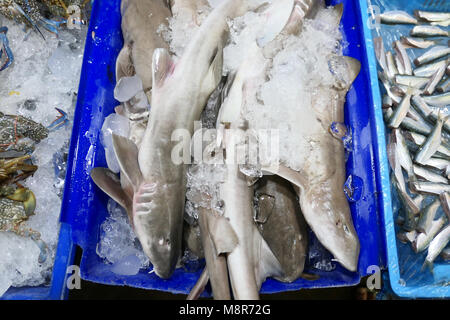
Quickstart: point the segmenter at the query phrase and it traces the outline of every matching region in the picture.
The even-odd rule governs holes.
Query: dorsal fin
[[[172,59],[167,49],[163,48],[158,48],[154,50],[152,60],[152,71],[153,81],[152,88],[154,89],[160,87],[170,71],[173,63]]]
[[[335,12],[337,16],[337,25],[339,26],[343,16],[344,9],[344,5],[343,3],[339,3],[333,7],[333,9]]]
[[[120,168],[120,172],[125,175],[132,184],[134,188],[138,188],[142,180],[142,173],[141,173],[138,161],[138,148],[132,141],[127,138],[113,134],[112,135],[113,145],[114,149]]]
[[[120,181],[116,175],[110,170],[106,168],[98,167],[92,169],[90,175],[95,184],[103,191],[111,197],[115,201],[126,210],[131,222],[133,221],[130,216],[132,210],[132,204],[131,200],[125,193],[121,187]]]

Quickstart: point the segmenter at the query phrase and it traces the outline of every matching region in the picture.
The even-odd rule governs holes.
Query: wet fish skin
[[[398,107],[395,109],[393,114],[388,123],[388,127],[393,128],[398,128],[403,121],[406,116],[411,105],[411,99],[412,95],[410,94],[406,94],[403,98]]]
[[[400,38],[405,47],[408,47],[425,49],[435,45],[436,43],[435,41],[425,40],[417,38],[405,37],[404,36]]]
[[[374,47],[377,59],[379,64],[383,71],[387,72],[388,68],[387,65],[386,54],[382,37],[376,37],[378,38],[374,38]]]
[[[448,105],[450,105],[450,92],[447,92],[442,94],[436,95],[423,97],[424,101],[430,105],[438,107],[444,107]]]
[[[416,229],[417,222],[415,216],[420,212],[420,208],[409,195],[404,188],[401,187],[399,182],[395,176],[391,174],[391,182],[397,190],[400,202],[402,203],[402,207],[405,211],[405,220],[402,226],[403,229],[409,232]]]
[[[415,175],[424,179],[430,182],[441,183],[448,183],[448,179],[447,178],[432,171],[427,169],[420,166],[414,165],[414,171]]]
[[[432,26],[420,25],[421,26],[417,26],[412,29],[410,35],[414,37],[425,37],[423,38],[430,37],[448,37],[449,33],[446,31],[436,26]]]
[[[401,61],[403,64],[405,74],[410,75],[412,75],[412,67],[410,59],[402,42],[398,40],[394,42],[394,48]]]
[[[444,170],[448,167],[450,166],[450,161],[443,159],[433,157],[429,159],[425,164],[427,167],[431,167],[436,169],[439,170]]]
[[[405,139],[412,142],[419,147],[420,146],[424,144],[426,140],[426,137],[420,134],[413,132],[404,132]],[[443,142],[439,147],[437,152],[442,154],[448,161],[448,157],[450,157],[450,150]]]
[[[386,51],[387,70],[387,75],[389,79],[393,79],[395,76],[395,75],[399,74],[399,72],[395,62],[394,57],[391,51],[388,51],[387,53]]]
[[[442,132],[442,128],[447,118],[439,117],[439,118],[432,132],[423,145],[420,150],[416,155],[414,161],[420,164],[423,164],[431,158],[436,152],[441,144],[442,138],[441,139]]]
[[[268,219],[263,223],[257,224],[259,231],[282,266],[283,274],[275,279],[284,282],[292,282],[299,278],[303,272],[304,267],[308,251],[308,237],[306,223],[303,217],[295,192],[289,182],[277,176],[264,176],[258,183],[255,194],[258,200],[267,195],[271,196],[274,200],[273,206],[259,207],[259,213]],[[261,210],[270,211],[272,212],[261,212]],[[286,248],[287,243],[292,244]]]
[[[435,46],[414,60],[414,64],[417,66],[421,66],[422,65],[436,60],[446,56],[450,54],[450,48],[447,46]]]
[[[172,141],[171,136],[178,129],[186,130],[193,135],[194,121],[198,120],[209,96],[221,80],[222,72],[222,50],[227,30],[227,19],[245,13],[248,5],[245,1],[229,0],[223,2],[210,13],[186,48],[181,58],[174,64],[166,49],[158,49],[154,51],[152,63],[152,113],[138,154],[132,165],[121,171],[134,178],[130,179],[135,187],[133,212],[134,224],[138,234],[145,238],[141,243],[145,252],[154,266],[155,273],[162,278],[170,278],[181,254],[182,232],[185,194],[186,190],[186,164],[172,161],[172,153],[178,145],[178,141]],[[121,156],[125,162],[131,161],[129,152],[123,150]],[[139,175],[132,172],[139,170]],[[186,145],[184,150],[189,149]]]
[[[421,89],[426,86],[427,83],[429,82],[430,78],[426,77],[422,77],[407,75],[402,75],[400,74],[395,76],[395,81],[397,84],[415,88],[420,89]]]
[[[417,235],[418,235],[416,230],[413,230],[409,232],[400,232],[397,234],[397,238],[403,243],[413,243],[417,237]]]
[[[450,77],[448,77],[444,80],[437,86],[436,91],[440,93],[445,93],[450,91]]]
[[[441,68],[436,71],[436,72],[431,78],[429,82],[423,91],[424,95],[432,95],[436,89],[437,86],[444,76],[445,72],[445,67],[441,67]]]
[[[436,216],[437,210],[438,210],[440,206],[440,202],[439,198],[436,198],[433,202],[422,210],[421,211],[419,219],[417,226],[417,231],[421,232],[422,233],[428,233],[431,227],[431,225],[434,220]]]
[[[441,256],[444,261],[450,261],[450,248],[449,247],[445,248],[441,253]]]
[[[450,26],[450,19],[447,20],[443,21],[430,22],[432,23],[429,23],[433,26],[437,26],[446,27]]]
[[[421,252],[428,248],[428,247],[430,243],[442,228],[447,222],[447,219],[444,215],[436,220],[432,221],[431,225],[429,229],[426,233],[423,233],[419,234],[412,246],[413,246],[414,251],[417,253]]]
[[[440,200],[442,205],[442,207],[450,222],[450,193],[448,192],[444,192],[439,195]]]
[[[430,22],[439,22],[444,21],[450,19],[450,13],[444,12],[433,12],[429,11],[415,10],[414,15],[419,19]]]
[[[429,77],[433,76],[436,71],[443,66],[447,66],[447,61],[441,60],[443,61],[433,62],[435,63],[426,64],[417,68],[413,70],[413,74],[417,76],[428,77]]]
[[[418,20],[406,12],[397,10],[393,11],[389,11],[385,12],[380,15],[381,22],[385,24],[418,24]]]
[[[161,24],[168,25],[167,19],[172,16],[170,10],[165,0],[139,1],[141,0],[122,0],[120,9],[122,18],[121,26],[124,39],[124,47],[119,55],[116,66],[116,75],[118,80],[123,76],[131,76],[135,74],[130,74],[130,67],[142,80],[145,91],[151,89],[152,85],[151,58],[150,58],[156,48],[163,48],[168,49],[168,45],[157,31]],[[151,15],[151,19],[147,18]]]
[[[421,113],[423,117],[428,118],[433,111],[423,98],[422,96],[418,95],[414,95],[411,100],[412,102],[413,107],[414,107]]]
[[[445,248],[449,242],[450,240],[450,225],[446,227],[437,234],[435,238],[431,241],[428,247],[428,251],[427,256],[425,260],[425,264],[429,266],[430,270],[432,267],[434,261],[437,257]]]
[[[401,126],[403,129],[412,131],[421,134],[428,135],[432,132],[432,127],[425,122],[416,121],[410,118],[407,117],[402,121]]]
[[[439,195],[442,193],[446,192],[450,192],[450,185],[446,184],[418,181],[412,181],[414,182],[409,182],[409,187],[411,191],[411,192],[418,193],[423,193],[435,195]]]

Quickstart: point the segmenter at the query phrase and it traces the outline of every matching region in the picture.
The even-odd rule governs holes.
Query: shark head
[[[167,199],[177,189],[176,195],[179,195],[178,186],[165,185],[157,183],[143,183],[135,194],[133,202],[133,222],[136,234],[140,241],[144,252],[149,258],[154,268],[154,272],[161,278],[166,279],[170,277],[174,271],[181,253],[182,231],[176,226],[181,226],[183,222],[181,218],[178,222],[172,220],[181,215],[175,214],[173,215],[169,213],[173,211],[179,212],[184,207],[184,198],[178,197],[180,199]]]

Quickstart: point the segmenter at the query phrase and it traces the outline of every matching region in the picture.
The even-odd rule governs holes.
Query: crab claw
[[[1,71],[7,68],[14,61],[14,57],[10,48],[9,49],[9,44],[8,40],[6,36],[8,29],[7,27],[0,27],[0,71]]]
[[[15,2],[13,0],[12,5],[12,9],[10,6],[10,10],[16,14],[16,15],[20,15],[24,17],[30,24],[43,38],[45,41],[45,37],[40,30],[36,24],[30,17],[22,8],[22,7]]]
[[[8,199],[22,202],[25,210],[25,215],[30,216],[35,213],[34,212],[36,207],[36,199],[34,193],[30,190],[26,188],[19,188],[11,195],[7,197]]]

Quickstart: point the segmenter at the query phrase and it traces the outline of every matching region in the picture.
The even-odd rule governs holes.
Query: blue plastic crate
[[[86,45],[69,156],[62,220],[72,226],[73,242],[83,249],[80,268],[82,278],[89,281],[112,285],[126,285],[134,287],[166,291],[174,293],[188,293],[199,277],[201,270],[194,272],[188,272],[178,268],[169,280],[159,279],[156,275],[147,273],[152,269],[144,270],[133,276],[118,276],[111,271],[111,265],[105,264],[95,251],[100,238],[101,224],[109,216],[106,208],[108,196],[96,187],[89,175],[91,168],[106,165],[104,150],[100,142],[100,134],[104,118],[113,112],[113,108],[119,104],[113,97],[113,91],[115,84],[115,60],[123,44],[120,25],[120,0],[95,0],[93,7]],[[350,44],[344,53],[361,61],[362,69],[347,97],[345,122],[352,128],[353,138],[353,151],[349,156],[347,164],[347,173],[361,178],[363,185],[361,199],[350,204],[354,223],[360,239],[361,247],[358,271],[354,273],[347,271],[338,264],[334,270],[329,272],[314,270],[307,263],[306,271],[321,275],[319,280],[310,282],[302,279],[287,285],[269,278],[263,285],[261,293],[271,293],[308,288],[319,288],[358,285],[362,276],[367,275],[369,266],[384,266],[384,238],[381,232],[381,217],[386,209],[382,198],[378,197],[380,188],[383,184],[379,182],[378,168],[386,162],[385,154],[381,154],[377,140],[384,141],[384,137],[378,134],[376,117],[381,118],[379,108],[374,108],[374,93],[369,70],[374,67],[374,58],[369,59],[365,39],[362,24],[368,17],[365,3],[354,0],[328,1],[329,5],[344,2],[344,14],[342,24],[345,40]],[[311,245],[321,257],[331,257],[311,232]]]
[[[450,281],[450,264],[437,260],[434,267],[434,275],[426,270],[421,272],[421,268],[427,251],[417,256],[412,250],[410,245],[400,243],[396,238],[396,229],[395,218],[398,212],[393,209],[393,204],[399,201],[391,194],[390,169],[387,159],[385,128],[381,108],[382,101],[377,73],[377,64],[373,47],[373,38],[377,33],[376,28],[370,28],[374,26],[374,21],[367,18],[364,22],[364,32],[370,65],[369,75],[372,86],[373,105],[378,136],[376,146],[378,158],[382,160],[378,168],[378,179],[380,183],[379,190],[383,190],[380,200],[382,204],[384,229],[386,240],[387,263],[391,288],[397,296],[407,298],[450,298],[450,286],[442,286],[443,281]],[[391,10],[403,10],[412,15],[414,10],[424,10],[423,4],[427,1],[421,0],[359,0],[362,12],[372,12],[367,6],[375,6],[373,12],[377,13]],[[391,26],[381,25],[379,30],[384,38],[391,43],[394,39],[394,33],[397,40],[400,35],[407,35],[412,26]],[[440,3],[450,9],[448,1]]]
[[[68,296],[68,290],[66,284],[68,274],[66,269],[73,264],[75,252],[72,239],[70,225],[65,223],[61,223],[57,249],[52,274],[52,279],[49,286],[23,287],[12,287],[0,298],[4,300],[65,300]]]

